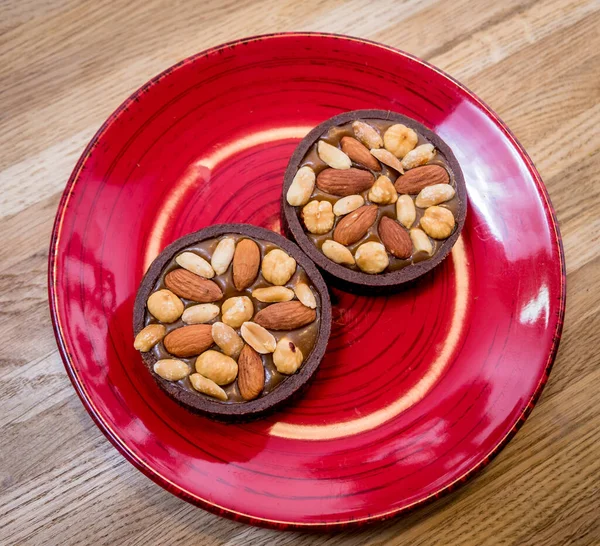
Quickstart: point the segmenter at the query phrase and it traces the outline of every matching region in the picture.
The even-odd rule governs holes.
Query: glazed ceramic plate
[[[165,489],[210,511],[251,523],[279,527],[331,528],[390,517],[448,492],[484,466],[504,446],[529,414],[547,379],[561,333],[565,294],[564,260],[557,225],[544,185],[526,153],[496,115],[463,86],[424,62],[389,47],[352,38],[313,34],[289,34],[252,38],[218,47],[181,62],[146,84],[113,113],[87,147],[70,178],[59,207],[50,250],[49,288],[52,317],[65,366],[80,397],[98,426],[129,461]],[[299,401],[266,419],[238,426],[220,423],[189,413],[160,391],[132,346],[132,307],[139,281],[157,253],[176,238],[214,223],[247,222],[279,231],[281,179],[294,146],[313,126],[340,112],[364,108],[389,109],[413,117],[438,133],[454,150],[465,176],[470,201],[466,225],[450,256],[430,274],[393,297],[361,297],[333,290],[333,328],[328,350],[312,386]]]

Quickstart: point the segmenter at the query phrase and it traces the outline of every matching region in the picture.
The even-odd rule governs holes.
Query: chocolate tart
[[[147,302],[150,295],[158,290],[166,288],[169,280],[164,278],[173,270],[184,271],[176,260],[185,250],[203,256],[208,262],[219,241],[227,237],[233,238],[237,246],[241,240],[250,239],[256,243],[260,251],[260,265],[266,253],[278,248],[296,260],[296,267],[292,276],[284,286],[293,290],[300,282],[308,285],[314,297],[312,304],[316,304],[313,322],[291,331],[267,330],[279,340],[284,337],[293,341],[302,351],[304,359],[295,373],[288,375],[279,372],[273,361],[273,353],[259,355],[265,370],[264,387],[256,399],[244,400],[237,382],[239,376],[230,384],[222,386],[227,395],[226,402],[193,389],[190,379],[195,369],[196,353],[184,359],[168,352],[162,339],[146,352],[141,352],[144,363],[159,385],[166,393],[187,409],[218,419],[236,421],[251,419],[265,414],[279,407],[299,394],[315,373],[324,355],[330,333],[331,321],[331,305],[327,287],[320,273],[313,263],[295,244],[276,233],[266,229],[246,224],[223,224],[209,227],[182,237],[164,249],[152,263],[144,277],[138,290],[134,305],[133,319],[134,333],[136,337],[148,324],[160,323],[166,328],[167,334],[188,325],[180,317],[172,323],[162,323],[148,311]],[[253,304],[253,319],[259,321],[258,312],[275,303],[264,303],[252,296],[253,289],[273,286],[265,278],[259,265],[256,279],[248,286],[239,291],[234,284],[233,266],[230,262],[225,272],[210,279],[221,288],[222,297],[212,302],[219,307],[219,314],[207,323],[224,320],[221,305],[228,297],[248,296]],[[176,359],[187,363],[190,369],[190,375],[175,381],[170,381],[156,374],[154,366],[160,359]],[[198,304],[198,299],[193,301],[180,294],[176,294],[187,309]],[[209,350],[221,351],[220,347],[213,343]],[[293,299],[297,307],[302,306],[296,294]],[[240,334],[240,327],[235,327],[236,332]]]
[[[286,235],[293,239],[324,273],[328,283],[355,292],[373,294],[392,290],[429,272],[447,257],[459,236],[464,225],[467,211],[467,196],[463,173],[452,150],[438,135],[420,123],[404,115],[382,110],[356,110],[337,115],[323,122],[308,133],[295,150],[289,162],[284,177],[281,206],[282,226]],[[347,193],[332,194],[319,188],[319,174],[326,169],[333,171],[321,158],[317,150],[317,144],[321,139],[337,148],[342,149],[341,139],[350,136],[355,145],[358,137],[351,125],[356,121],[362,121],[372,126],[383,136],[386,129],[395,124],[401,124],[415,131],[418,137],[417,146],[430,143],[434,146],[435,156],[426,163],[404,172],[435,166],[443,167],[447,173],[446,178],[455,191],[454,196],[447,202],[441,203],[441,207],[448,209],[453,213],[455,224],[452,232],[445,240],[438,240],[428,237],[433,249],[432,255],[412,249],[413,254],[407,259],[396,258],[385,245],[390,265],[380,273],[368,273],[361,271],[357,265],[342,265],[328,258],[320,249],[324,241],[332,238],[336,227],[344,217],[336,217],[332,229],[326,233],[316,235],[309,232],[303,221],[303,205],[291,206],[286,198],[289,189],[299,169],[308,165],[315,173],[317,181],[308,201],[323,200],[334,203]],[[363,243],[371,241],[383,243],[378,232],[378,225],[382,217],[386,216],[394,220],[398,227],[395,204],[378,205],[377,218],[367,232],[360,240],[348,247],[355,256],[357,248]],[[373,182],[381,175],[387,175],[394,186],[404,176],[380,161],[378,170],[356,162],[352,157],[352,169],[371,173]],[[365,205],[373,204],[369,199],[369,188],[354,192],[363,196]],[[417,215],[412,228],[418,227],[425,210],[416,207]],[[414,203],[418,192],[409,192]],[[405,233],[409,234],[409,229],[401,225]],[[369,155],[368,145],[362,151]],[[398,190],[399,195],[406,193]],[[410,241],[411,237],[404,236]]]

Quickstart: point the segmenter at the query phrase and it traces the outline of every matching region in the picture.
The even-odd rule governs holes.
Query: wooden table
[[[5,544],[424,544],[600,544],[600,129],[600,2],[596,0],[473,0],[373,2],[250,0],[170,3],[157,0],[131,0],[122,2],[7,0],[0,3],[0,291],[0,329],[5,340],[0,346],[0,543]],[[46,273],[49,236],[59,197],[78,156],[101,123],[123,99],[152,76],[186,56],[228,40],[250,35],[285,30],[329,31],[370,38],[409,51],[448,71],[491,105],[526,147],[544,178],[557,211],[565,247],[568,277],[568,306],[562,344],[549,383],[529,420],[508,447],[475,479],[455,493],[411,515],[365,529],[328,535],[277,532],[237,524],[201,511],[165,492],[127,463],[96,428],[71,387],[57,350],[47,307]]]

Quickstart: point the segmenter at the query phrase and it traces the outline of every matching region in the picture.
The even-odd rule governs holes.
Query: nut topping
[[[367,148],[372,149],[381,148],[383,145],[383,141],[378,131],[366,123],[361,121],[355,121],[352,125],[355,135],[359,141],[363,143]]]
[[[190,251],[179,254],[175,259],[176,263],[183,268],[197,275],[210,279],[214,277],[215,273],[211,265],[202,257]]]
[[[240,291],[243,290],[252,284],[258,274],[260,262],[260,251],[257,244],[250,239],[246,239],[239,241],[235,249],[233,260],[233,282],[236,289]]]
[[[275,351],[273,354],[273,361],[278,371],[283,374],[290,375],[296,373],[303,361],[303,355],[299,348],[290,340],[284,336],[277,344]]]
[[[351,168],[351,161],[347,154],[335,147],[325,142],[320,140],[317,145],[317,151],[320,158],[323,161],[332,168],[342,170]]]
[[[217,245],[213,253],[211,260],[211,264],[214,271],[217,275],[221,275],[226,272],[233,258],[235,249],[235,241],[230,237],[224,237]]]
[[[342,218],[338,223],[333,234],[333,239],[337,242],[344,245],[350,245],[360,240],[366,234],[368,230],[375,221],[377,217],[378,211],[376,205],[364,205],[350,214]]]
[[[294,297],[294,293],[291,289],[280,286],[272,286],[264,288],[258,288],[252,291],[252,297],[261,302],[268,303],[288,301],[292,300]]]
[[[371,202],[384,205],[396,203],[398,196],[395,188],[390,179],[386,176],[382,175],[377,179],[375,183],[371,188],[368,194],[368,198]]]
[[[400,159],[404,157],[409,152],[414,149],[418,142],[418,136],[416,132],[402,124],[394,124],[387,129],[384,134],[384,145],[387,150],[394,154],[394,156]]]
[[[164,379],[171,381],[177,381],[189,375],[190,371],[190,367],[183,361],[175,359],[162,359],[155,363],[153,368],[155,373]]]
[[[265,380],[265,372],[261,357],[250,345],[244,345],[238,361],[239,370],[238,377],[238,385],[241,395],[244,400],[252,400],[258,397],[264,388]]]
[[[311,167],[305,166],[298,170],[288,190],[286,197],[288,203],[293,206],[301,206],[307,204],[311,195],[314,190],[316,178],[315,174]]]
[[[261,354],[266,354],[271,353],[275,350],[276,344],[276,338],[262,326],[254,322],[245,322],[241,328],[241,334],[245,342],[249,345],[256,351]],[[274,304],[278,306],[282,304]]]
[[[389,263],[388,255],[384,246],[380,243],[371,241],[360,245],[356,251],[355,255],[356,263],[363,272],[371,274],[379,273],[388,267]]]
[[[281,286],[287,283],[295,272],[296,270],[296,260],[280,249],[274,249],[267,253],[263,260],[262,269],[262,274],[265,279],[272,284]]]
[[[405,155],[402,161],[402,167],[407,170],[426,164],[435,156],[435,150],[432,144],[427,143],[416,147]]]
[[[420,224],[423,230],[431,237],[435,239],[447,239],[452,233],[455,226],[455,220],[452,212],[445,208],[438,206],[433,206],[426,209],[424,216],[420,219]]]
[[[449,184],[436,184],[423,188],[415,200],[415,205],[421,208],[425,208],[445,202],[453,198],[455,194],[454,188]]]
[[[224,301],[221,308],[222,316],[222,322],[234,328],[238,328],[253,316],[254,312],[253,304],[250,298],[246,296],[238,296],[236,297],[232,297]]]
[[[215,382],[205,377],[198,373],[195,373],[189,376],[190,382],[194,389],[202,393],[222,401],[227,401],[228,397],[224,390],[218,386]]]
[[[343,136],[340,142],[342,150],[349,156],[351,160],[372,170],[377,171],[381,168],[380,164],[365,146],[357,140],[351,137]]]
[[[161,324],[149,324],[138,333],[134,341],[134,348],[142,352],[147,352],[154,346],[162,340],[166,334],[166,328]]]
[[[331,203],[327,201],[317,201],[315,200],[308,203],[302,210],[302,219],[308,231],[315,234],[322,234],[326,233],[332,229],[334,222],[334,215]]]
[[[364,205],[364,198],[360,195],[349,195],[351,196],[344,197],[337,201],[333,207],[333,213],[337,216],[343,216],[352,212],[360,207]]]
[[[199,276],[185,269],[176,269],[168,273],[165,277],[165,284],[169,290],[178,296],[200,303],[207,303],[214,302],[220,299],[223,295],[222,291],[218,284],[212,281]]]
[[[170,290],[162,289],[151,294],[147,302],[147,308],[151,315],[163,323],[171,323],[176,321],[182,314],[184,310],[184,303],[172,292]]]
[[[195,368],[198,373],[214,382],[218,385],[227,385],[236,379],[238,372],[238,364],[232,358],[214,350],[208,350],[203,353],[196,359]]]
[[[411,228],[416,218],[416,211],[415,206],[413,201],[409,195],[401,195],[396,203],[396,213],[398,221],[408,229]]]
[[[325,240],[321,249],[324,255],[336,263],[344,265],[355,265],[355,260],[349,249],[345,246],[333,240]]]

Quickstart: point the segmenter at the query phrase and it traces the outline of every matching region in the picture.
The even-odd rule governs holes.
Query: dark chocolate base
[[[463,173],[455,156],[449,146],[436,134],[420,123],[404,115],[382,110],[356,110],[334,116],[316,127],[301,141],[291,158],[285,173],[281,202],[281,217],[283,230],[323,271],[328,283],[344,290],[360,294],[371,295],[390,292],[430,271],[447,257],[460,234],[465,222],[467,211],[467,194]],[[287,192],[302,161],[312,145],[332,127],[342,125],[349,122],[369,119],[379,119],[401,123],[411,128],[424,137],[443,153],[454,176],[459,203],[455,232],[442,243],[439,249],[430,259],[411,265],[399,270],[375,274],[369,274],[347,268],[330,260],[313,244],[306,234],[297,214],[297,208],[288,204],[286,198]]]
[[[204,394],[187,391],[176,383],[165,380],[154,372],[153,367],[157,360],[153,352],[141,353],[144,363],[159,385],[164,391],[182,405],[191,410],[220,420],[235,421],[243,421],[265,415],[297,397],[306,386],[315,373],[325,353],[331,327],[331,305],[327,286],[318,270],[309,258],[292,242],[270,230],[246,224],[221,224],[209,227],[182,237],[164,249],[153,262],[142,280],[134,303],[133,320],[134,335],[144,328],[146,302],[163,270],[175,255],[187,247],[202,241],[228,234],[239,234],[273,243],[291,255],[303,269],[319,294],[321,303],[319,333],[313,349],[296,374],[287,377],[271,392],[252,401],[226,404],[210,398]]]

